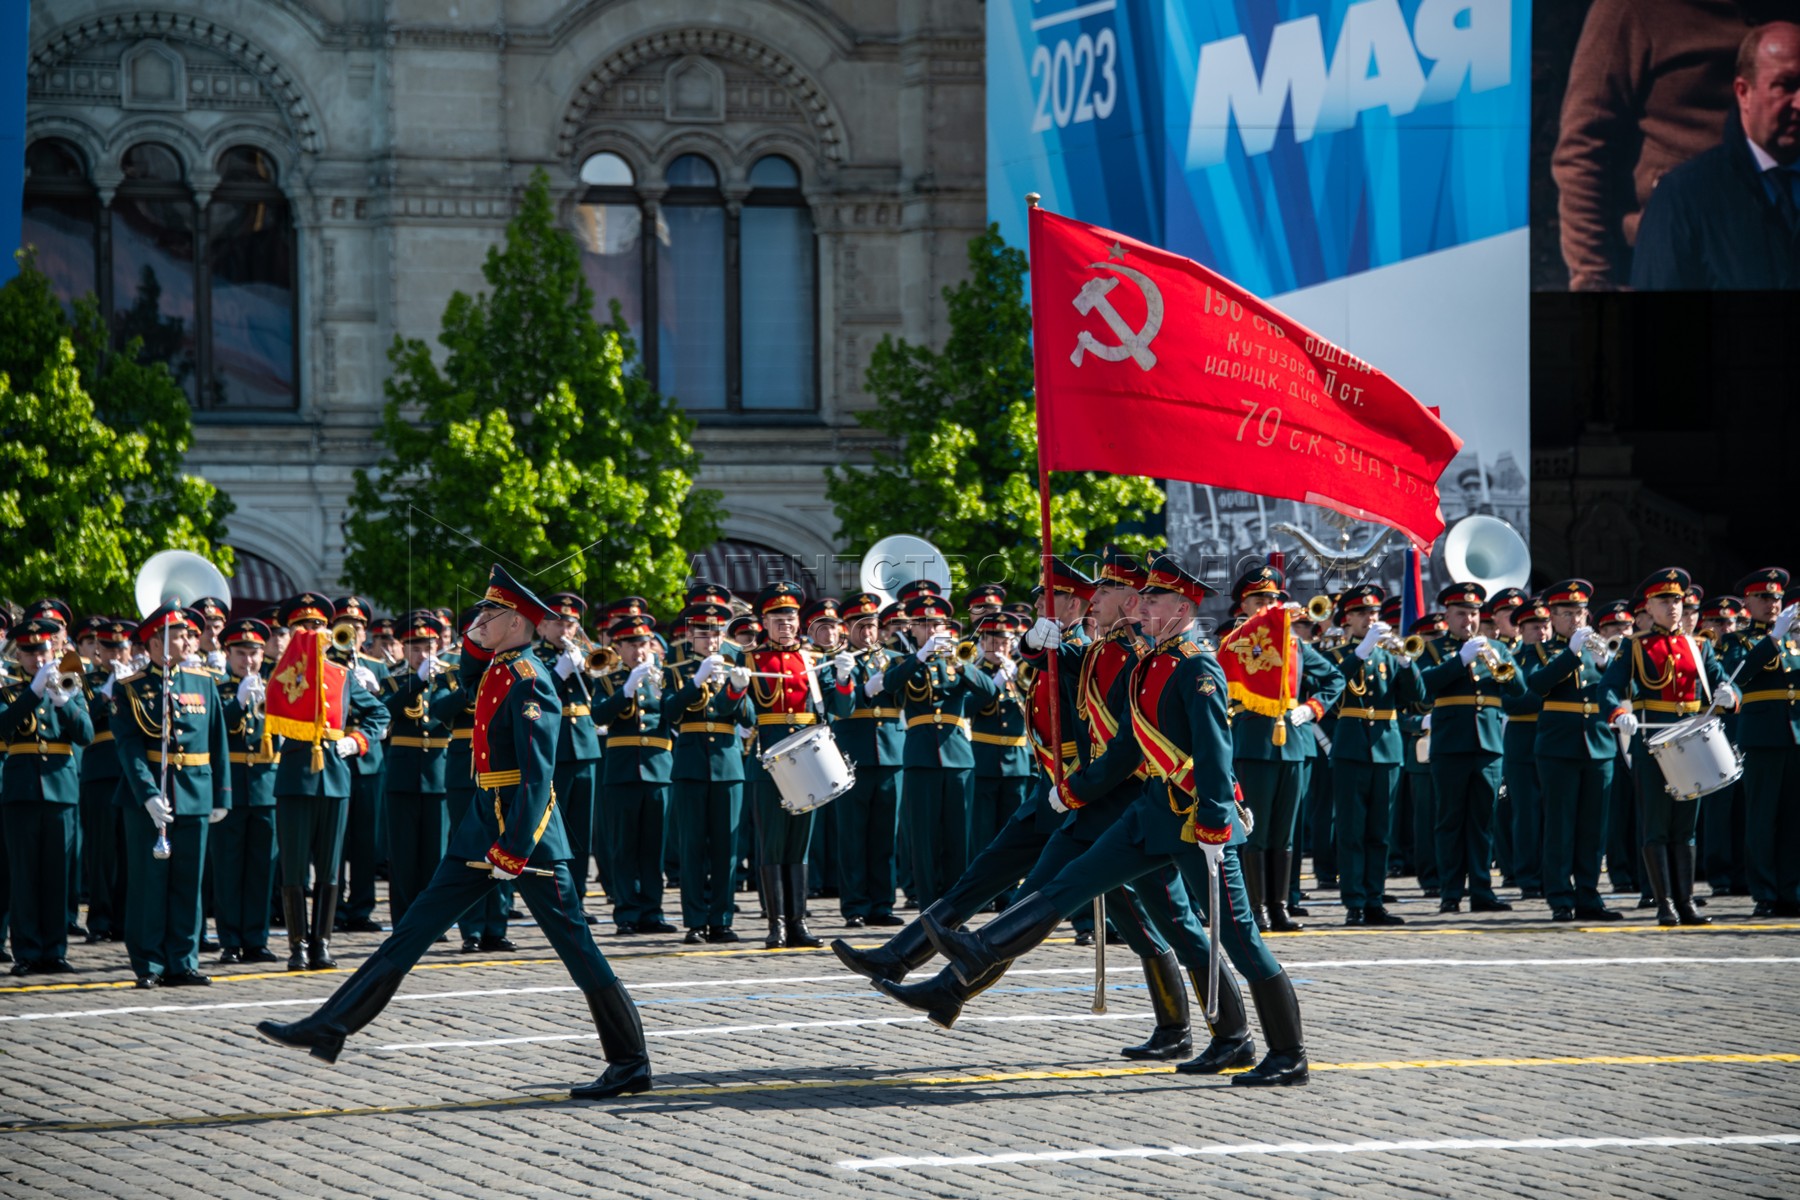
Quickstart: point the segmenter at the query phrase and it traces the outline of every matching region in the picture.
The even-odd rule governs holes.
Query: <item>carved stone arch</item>
[[[578,87],[565,109],[558,137],[559,153],[568,157],[593,106],[612,83],[640,65],[657,59],[693,55],[744,62],[786,86],[806,114],[821,158],[834,163],[845,161],[848,155],[845,126],[836,106],[821,86],[791,58],[753,37],[723,29],[680,28],[643,35],[608,55]]]
[[[836,551],[833,543],[816,527],[782,512],[761,507],[759,500],[750,499],[739,503],[721,520],[721,538],[761,543],[793,556],[810,566],[816,566],[821,561],[829,561]],[[827,578],[820,581],[829,589],[833,582]]]
[[[103,153],[109,167],[117,171],[122,155],[133,145],[146,142],[157,142],[168,146],[176,152],[182,161],[185,179],[192,184],[203,184],[209,180],[216,180],[216,173],[203,141],[188,123],[174,118],[162,116],[137,115],[128,117],[108,133]]]
[[[669,166],[677,159],[686,154],[697,154],[713,164],[723,185],[729,180],[731,168],[737,156],[736,149],[723,134],[711,129],[700,129],[689,126],[678,126],[657,142],[653,152],[649,175],[655,184],[663,184]]]
[[[806,191],[819,183],[814,149],[788,131],[776,129],[760,131],[743,144],[739,151],[739,177],[746,179],[751,168],[759,159],[771,155],[778,155],[793,163],[799,173],[801,190]]]
[[[281,568],[298,584],[301,580],[317,578],[321,574],[323,565],[318,546],[304,535],[308,532],[279,513],[267,512],[256,508],[252,499],[248,506],[239,507],[228,520],[228,534],[223,540],[235,547],[256,555]]]
[[[293,145],[283,132],[272,129],[268,124],[251,119],[231,121],[207,133],[202,143],[208,167],[216,173],[219,158],[229,148],[240,145],[252,146],[265,152],[273,159],[277,170],[277,185],[289,196],[308,194]]]
[[[100,127],[87,120],[75,111],[53,111],[40,113],[33,112],[28,117],[24,137],[25,146],[42,139],[55,138],[67,141],[78,149],[86,161],[91,178],[96,179],[107,157],[107,135]]]
[[[192,43],[228,56],[256,75],[281,107],[293,137],[304,153],[317,154],[323,149],[323,140],[315,106],[294,76],[271,54],[256,43],[220,23],[187,14],[162,11],[142,11],[96,16],[63,27],[37,45],[31,55],[27,73],[31,84],[37,84],[45,72],[66,57],[96,43],[133,39],[154,39]]]
[[[640,183],[653,171],[658,155],[657,148],[629,131],[614,127],[587,130],[575,141],[573,153],[566,159],[571,175],[579,186],[579,174],[584,163],[594,155],[611,152],[623,158],[632,169],[636,180]]]

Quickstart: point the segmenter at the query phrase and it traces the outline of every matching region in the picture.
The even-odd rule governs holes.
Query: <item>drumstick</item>
[[[530,875],[554,878],[554,870],[526,866],[522,869],[521,873]],[[471,868],[483,870],[491,870],[494,864],[484,861],[466,861],[465,865]]]

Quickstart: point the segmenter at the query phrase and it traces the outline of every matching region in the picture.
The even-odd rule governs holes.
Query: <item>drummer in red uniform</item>
[[[1639,836],[1649,885],[1656,902],[1659,925],[1707,925],[1692,903],[1695,856],[1694,839],[1699,802],[1676,798],[1667,791],[1662,770],[1648,755],[1649,738],[1712,705],[1728,709],[1738,705],[1739,692],[1726,681],[1709,641],[1680,632],[1685,598],[1691,582],[1686,570],[1667,567],[1651,575],[1639,588],[1649,626],[1623,642],[1601,682],[1601,705],[1614,729],[1630,739],[1632,770],[1637,791]]]

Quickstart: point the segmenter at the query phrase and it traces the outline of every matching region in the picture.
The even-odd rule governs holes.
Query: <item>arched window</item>
[[[692,152],[673,159],[662,174],[667,187],[653,209],[638,189],[639,173],[619,154],[604,151],[584,161],[580,174],[586,189],[574,213],[574,232],[583,251],[584,271],[596,294],[595,318],[610,321],[610,303],[616,299],[639,344],[647,375],[657,387],[702,416],[793,414],[816,410],[816,258],[811,218],[794,163],[780,156],[764,156],[752,165],[742,209],[727,204],[717,164]],[[641,236],[647,212],[655,212],[655,238]]]
[[[65,303],[95,293],[119,343],[141,337],[145,360],[164,362],[198,408],[292,409],[298,404],[296,270],[294,219],[269,155],[253,147],[230,147],[216,162],[220,183],[202,210],[188,183],[189,166],[173,148],[152,141],[133,145],[118,160],[122,178],[109,207],[100,207],[90,168],[76,148],[58,139],[42,139],[29,146],[23,241],[37,247],[40,265]]]

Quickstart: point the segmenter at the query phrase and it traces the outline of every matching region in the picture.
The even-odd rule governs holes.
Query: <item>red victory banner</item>
[[[1462,443],[1435,415],[1387,376],[1195,262],[1109,231],[1033,207],[1030,213],[1030,271],[1041,468],[1047,470],[1093,470],[1195,482],[1312,503],[1396,528],[1418,547],[1430,544],[1444,528],[1436,484]]]
[[[346,667],[327,660],[329,635],[322,631],[295,631],[269,679],[265,696],[265,736],[279,735],[312,743],[311,771],[323,770],[323,739],[343,737]]]
[[[1251,712],[1277,719],[1270,739],[1276,746],[1285,744],[1287,724],[1283,717],[1293,706],[1300,686],[1300,652],[1291,632],[1291,612],[1284,603],[1269,606],[1241,626],[1221,636],[1218,657],[1228,682],[1229,698]]]

